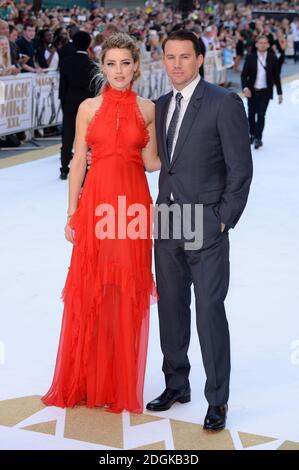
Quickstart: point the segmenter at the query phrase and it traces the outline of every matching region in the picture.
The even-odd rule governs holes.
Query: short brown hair
[[[23,27],[23,31],[25,31],[28,27],[33,28],[35,28],[35,25],[32,21],[28,20],[30,21],[26,21]]]
[[[261,39],[266,39],[269,43],[269,38],[264,34],[260,34],[256,37],[255,42],[256,43]]]
[[[196,36],[193,32],[188,30],[187,30],[182,29],[171,32],[167,38],[163,41],[162,46],[163,52],[165,52],[165,46],[168,41],[172,40],[187,41],[191,41],[193,45],[194,50],[197,57],[200,55],[203,55],[203,51],[201,45]]]

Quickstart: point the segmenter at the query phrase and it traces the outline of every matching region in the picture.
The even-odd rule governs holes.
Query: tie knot
[[[176,103],[179,104],[180,104],[181,100],[183,97],[181,93],[179,91],[175,96]]]

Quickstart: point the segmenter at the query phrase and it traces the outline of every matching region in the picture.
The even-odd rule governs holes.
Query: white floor
[[[231,333],[232,355],[231,393],[228,426],[236,447],[240,447],[236,431],[273,437],[277,439],[275,446],[286,439],[299,442],[299,254],[298,244],[299,224],[299,96],[298,83],[285,85],[285,102],[279,107],[276,99],[270,104],[264,136],[264,147],[253,152],[254,166],[254,179],[247,208],[239,224],[231,233],[231,282],[226,304]],[[52,376],[60,327],[62,308],[60,297],[68,266],[71,247],[64,239],[63,232],[67,198],[67,184],[58,179],[59,159],[57,155],[49,158],[0,170],[0,185],[1,230],[0,235],[1,265],[0,270],[0,401],[12,398],[43,394],[48,389]],[[102,448],[96,445],[63,438],[62,425],[64,410],[49,408],[13,427],[0,426],[0,448]],[[176,406],[159,416],[202,424],[207,405],[203,396],[204,376],[198,342],[194,326],[190,350],[192,397],[190,404]],[[145,390],[145,402],[160,394],[164,386],[158,336],[157,310],[155,305],[152,309],[149,351]],[[58,419],[56,436],[20,430],[25,424]],[[124,412],[123,423],[128,429],[126,446],[142,445],[138,437],[130,438],[128,416]],[[158,427],[148,427],[146,432],[158,433],[153,442],[161,440],[167,420]],[[148,175],[153,198],[157,192],[157,175]],[[166,443],[169,448],[173,446],[171,435]]]

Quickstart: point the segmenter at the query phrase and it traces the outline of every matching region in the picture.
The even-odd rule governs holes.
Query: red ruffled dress
[[[137,102],[137,95],[131,88],[121,92],[108,86],[104,90],[102,103],[88,127],[86,141],[92,152],[92,163],[86,178],[76,211],[69,222],[75,231],[75,244],[63,293],[64,309],[60,340],[53,381],[49,390],[42,400],[44,404],[70,408],[77,404],[85,404],[89,407],[106,406],[108,411],[119,412],[126,410],[138,413],[143,411],[143,391],[148,339],[150,304],[158,299],[152,274],[152,202],[144,169],[141,153],[149,138],[145,123]]]

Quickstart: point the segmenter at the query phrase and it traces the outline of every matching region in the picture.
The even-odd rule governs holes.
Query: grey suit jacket
[[[168,203],[172,192],[175,202],[180,204],[195,203],[210,204],[219,203],[218,209],[221,220],[229,228],[235,227],[246,205],[252,176],[252,158],[250,144],[248,122],[242,100],[238,95],[201,79],[190,100],[181,125],[177,142],[172,159],[170,164],[167,151],[166,138],[166,120],[172,92],[160,97],[156,104],[156,122],[158,151],[162,164],[159,179],[159,192],[156,204]]]

